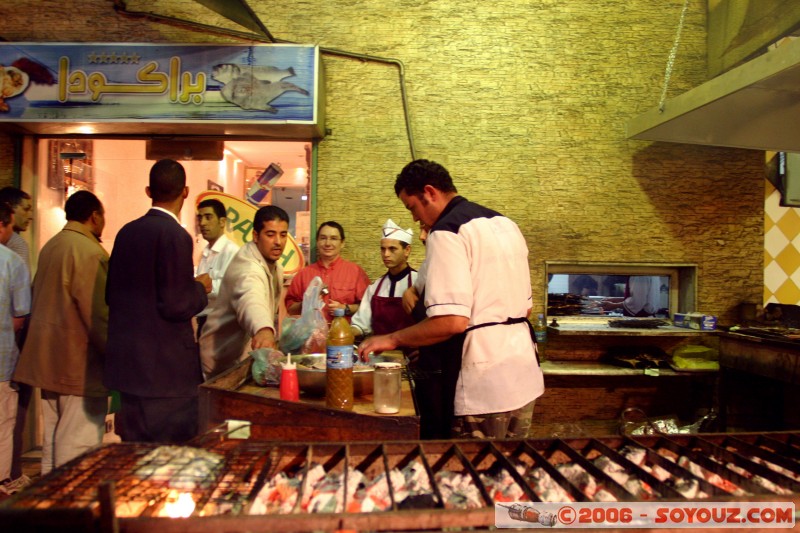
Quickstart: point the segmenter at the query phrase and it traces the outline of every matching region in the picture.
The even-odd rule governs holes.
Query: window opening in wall
[[[585,320],[598,320],[613,317],[647,317],[670,318],[677,312],[693,310],[696,291],[696,265],[674,264],[635,264],[546,262],[547,282],[547,315]]]

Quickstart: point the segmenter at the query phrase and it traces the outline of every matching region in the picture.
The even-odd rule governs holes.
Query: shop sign
[[[196,198],[196,205],[205,200],[214,199],[221,201],[225,207],[227,217],[226,236],[238,245],[241,246],[252,241],[253,223],[257,208],[244,200],[223,192],[213,191],[205,191]],[[301,248],[293,237],[289,233],[286,246],[280,260],[285,275],[292,275],[299,271],[304,265],[304,258]]]
[[[321,85],[318,48],[311,45],[190,45],[111,43],[0,43],[0,121],[30,122],[125,122],[246,121],[255,123],[314,124],[318,121],[317,102]]]

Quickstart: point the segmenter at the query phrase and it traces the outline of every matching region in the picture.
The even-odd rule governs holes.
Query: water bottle
[[[354,338],[350,325],[344,317],[344,309],[333,309],[334,318],[330,326],[326,341],[326,406],[332,408],[352,410],[354,401],[353,380],[353,370]]]
[[[547,327],[543,314],[538,314],[538,318],[537,322],[534,326],[534,332],[536,341],[538,357],[540,363],[546,360]]]

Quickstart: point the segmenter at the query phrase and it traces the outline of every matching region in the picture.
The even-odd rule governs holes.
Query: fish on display
[[[212,78],[223,84],[220,93],[225,100],[244,109],[253,110],[261,110],[277,114],[278,109],[268,104],[286,92],[296,92],[305,96],[310,95],[308,91],[292,83],[283,81],[285,78],[295,76],[295,70],[291,67],[284,69],[272,66],[263,66],[241,65],[227,63],[215,65],[212,69]]]

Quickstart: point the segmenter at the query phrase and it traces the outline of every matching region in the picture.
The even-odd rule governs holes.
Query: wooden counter
[[[278,387],[259,387],[252,379],[250,369],[253,360],[247,359],[228,371],[202,384],[199,389],[200,432],[206,432],[230,419],[247,421],[251,423],[251,438],[265,440],[314,442],[323,441],[370,441],[419,439],[419,418],[417,414],[411,385],[407,380],[402,382],[401,410],[392,416],[374,413],[372,395],[356,397],[353,412],[326,408],[324,397],[311,397],[302,392],[300,402],[280,401]]]

